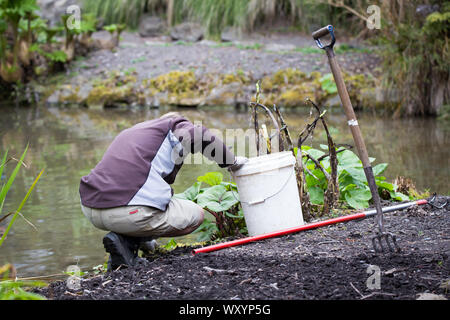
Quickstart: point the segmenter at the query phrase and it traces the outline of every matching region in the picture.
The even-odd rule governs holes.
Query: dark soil
[[[191,248],[180,248],[149,261],[140,262],[136,267],[122,269],[82,280],[80,291],[72,291],[67,288],[65,281],[54,282],[38,292],[52,299],[62,300],[69,299],[143,299],[224,300],[323,299],[393,299],[414,300],[424,293],[436,294],[440,298],[450,298],[448,283],[450,276],[450,198],[440,196],[439,203],[449,202],[444,208],[438,209],[428,205],[385,214],[386,229],[397,235],[402,251],[398,253],[374,254],[370,240],[375,229],[374,219],[370,218],[356,222],[349,222],[277,238],[252,243],[207,254],[191,255]],[[372,265],[380,269],[380,287],[370,289],[367,285],[373,273],[368,268]]]

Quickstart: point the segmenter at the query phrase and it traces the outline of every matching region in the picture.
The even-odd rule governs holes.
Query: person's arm
[[[184,150],[193,153],[201,152],[206,157],[211,160],[216,162],[221,168],[231,167],[236,164],[236,157],[223,142],[220,138],[211,133],[209,129],[203,126],[197,126],[184,118],[180,118],[175,121],[173,133],[181,143]]]

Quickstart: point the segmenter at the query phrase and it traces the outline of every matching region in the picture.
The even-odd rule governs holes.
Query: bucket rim
[[[296,160],[294,156],[291,151],[282,151],[277,153],[261,155],[261,156],[249,158],[249,162],[245,163],[243,167],[236,171],[232,174],[236,177],[240,177],[250,175],[257,173],[269,172],[277,169],[281,169],[287,167],[295,165]],[[269,163],[264,160],[274,160]]]

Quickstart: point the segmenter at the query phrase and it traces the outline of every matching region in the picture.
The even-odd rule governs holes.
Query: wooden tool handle
[[[355,142],[355,144],[364,167],[369,167],[370,163],[367,151],[361,132],[346,86],[345,85],[341,70],[337,62],[333,50],[326,50],[329,59],[331,70],[333,74],[337,87],[339,95],[340,96],[347,119],[347,122],[349,126]]]
[[[330,33],[330,26],[332,31],[332,26],[330,25],[327,26],[322,28],[312,33],[312,37],[316,40],[319,39],[324,36]]]

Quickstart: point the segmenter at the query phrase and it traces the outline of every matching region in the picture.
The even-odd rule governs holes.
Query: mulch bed
[[[427,205],[385,214],[386,229],[397,235],[402,252],[396,253],[374,254],[370,240],[375,229],[375,220],[370,218],[355,222],[349,222],[249,244],[206,254],[191,255],[192,248],[178,248],[171,252],[143,262],[132,268],[121,269],[81,280],[81,290],[75,291],[68,289],[65,281],[57,281],[37,291],[50,299],[61,300],[71,299],[108,300],[112,299],[217,300],[276,300],[303,299],[326,300],[346,299],[355,300],[378,299],[394,299],[415,300],[423,293],[432,293],[450,299],[448,284],[450,276],[450,197],[441,196],[437,199],[442,203],[448,200],[448,204],[441,210]],[[379,286],[373,281],[379,273]]]

